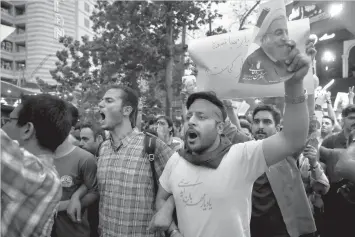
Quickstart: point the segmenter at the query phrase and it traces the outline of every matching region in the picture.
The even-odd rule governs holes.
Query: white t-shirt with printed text
[[[256,179],[268,169],[265,160],[262,149],[262,141],[252,141],[234,145],[224,157],[217,169],[212,169],[194,165],[188,162],[177,153],[170,158],[160,178],[160,183],[165,190],[174,196],[178,219],[179,229],[184,237],[250,237],[250,230],[249,226],[251,215],[251,197],[253,185]]]

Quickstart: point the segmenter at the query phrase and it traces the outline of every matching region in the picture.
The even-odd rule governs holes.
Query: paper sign
[[[342,92],[338,92],[334,103],[334,111],[342,111],[349,103],[348,93]]]
[[[265,71],[259,71],[263,66],[263,61],[258,62],[254,65],[252,60],[248,60],[248,56],[252,55],[256,50],[260,50],[260,46],[254,43],[255,30],[251,29],[227,34],[212,36],[192,41],[189,45],[189,54],[197,66],[198,71],[197,82],[197,91],[215,91],[219,97],[224,99],[260,97],[273,97],[284,96],[284,81],[288,74],[279,74],[281,78],[265,77]],[[308,38],[310,30],[309,25],[309,19],[296,20],[288,23],[289,38],[293,40],[297,43],[297,47],[301,52],[305,52],[305,45]],[[310,95],[314,93],[314,86],[312,74],[312,70],[310,69],[304,81],[305,87]],[[252,82],[246,83],[246,80],[240,80],[247,69],[251,75],[249,78],[253,81],[263,81],[259,83]],[[242,71],[244,62],[249,62],[249,65],[256,68],[248,68]],[[248,79],[248,74],[245,78]]]
[[[250,106],[244,99],[243,101],[238,109],[237,114],[240,115],[245,115],[248,110],[250,107]]]
[[[233,110],[236,116],[243,115],[245,115],[248,110],[250,107],[250,105],[244,100],[242,101],[231,101],[232,103],[233,108],[234,108]]]

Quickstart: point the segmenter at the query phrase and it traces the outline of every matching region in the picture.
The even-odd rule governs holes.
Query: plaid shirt
[[[100,196],[100,205],[99,212],[101,235],[103,237],[115,237],[119,236],[126,237],[150,237],[159,236],[159,233],[150,233],[147,228],[153,216],[154,188],[150,164],[148,159],[144,154],[144,134],[135,129],[130,134],[123,138],[118,146],[114,146],[112,139],[106,140],[102,145],[99,152],[98,167],[98,172],[97,176],[98,180]],[[155,153],[155,169],[159,178],[168,160],[174,152],[168,146],[159,139],[157,139]]]
[[[21,148],[14,142],[1,129],[1,236],[12,237],[50,237],[55,212],[61,198],[62,191],[59,177],[53,166],[50,166],[50,160],[47,156],[43,161]]]

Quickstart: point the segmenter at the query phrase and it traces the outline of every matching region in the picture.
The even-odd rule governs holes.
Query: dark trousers
[[[252,215],[250,226],[251,233],[251,237],[289,237],[281,212],[277,204],[276,204],[269,210],[264,215],[256,217]]]
[[[88,220],[90,227],[90,237],[99,237],[98,231],[99,219],[99,200],[98,200],[93,203],[93,204],[88,207]]]
[[[333,185],[327,195],[323,199],[325,204],[324,205],[323,224],[321,230],[321,237],[355,237],[355,204],[352,204],[345,199],[341,194],[337,192],[337,186]]]
[[[280,210],[278,206],[276,205],[270,209],[267,213],[259,217],[252,217],[251,220],[250,227],[251,233],[251,237],[290,237],[290,236],[287,231],[287,228],[285,224]],[[317,233],[312,233],[308,234],[304,234],[299,237],[318,237]]]

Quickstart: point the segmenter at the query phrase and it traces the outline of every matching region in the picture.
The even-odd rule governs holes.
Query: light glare
[[[323,55],[322,60],[326,62],[330,62],[333,61],[334,63],[335,59],[335,56],[332,52],[328,51],[326,51]]]
[[[334,17],[338,15],[342,12],[343,8],[343,4],[332,4],[329,9],[329,13],[331,17]]]

